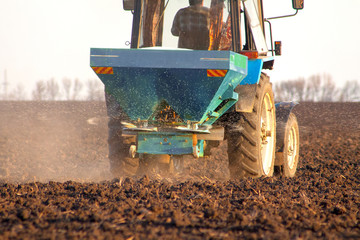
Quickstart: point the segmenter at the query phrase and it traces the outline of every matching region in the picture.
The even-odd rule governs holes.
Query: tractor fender
[[[253,111],[253,107],[255,102],[256,90],[261,77],[263,75],[261,71],[262,71],[264,60],[268,61],[273,58],[269,58],[267,59],[252,59],[248,60],[248,73],[247,75],[234,90],[238,95],[238,100],[235,105],[235,112],[245,112],[249,113]]]
[[[237,93],[238,93],[238,100],[235,105],[235,111],[238,112],[252,112],[255,101],[256,92],[257,84],[250,84],[246,85],[239,85],[236,87],[234,91]]]
[[[283,152],[284,142],[283,140],[285,136],[285,130],[287,122],[289,118],[290,114],[295,106],[299,103],[296,102],[280,102],[275,104],[276,111],[276,152]]]

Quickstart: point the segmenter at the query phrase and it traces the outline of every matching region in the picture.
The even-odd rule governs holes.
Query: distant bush
[[[314,75],[308,78],[309,79],[300,78],[293,80],[284,81],[277,83],[275,83],[273,87],[276,101],[295,101],[326,102],[349,102],[360,101],[360,85],[358,81],[354,80],[345,82],[344,87],[337,87],[331,76],[327,74],[321,75]]]
[[[86,100],[91,101],[104,101],[104,87],[100,80],[92,79],[88,80],[85,85],[78,79],[72,80],[68,78],[64,78],[60,83],[53,78],[46,81],[42,80],[37,81],[34,87],[31,91],[31,95],[29,96],[22,84],[18,84],[14,89],[8,88],[9,83],[6,83],[6,87],[0,87],[0,100],[5,100],[20,101],[24,100],[43,101],[75,101],[77,100],[82,101]],[[5,86],[4,82],[2,85]]]

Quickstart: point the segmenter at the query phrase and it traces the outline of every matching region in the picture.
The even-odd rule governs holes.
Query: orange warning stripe
[[[114,74],[113,69],[112,67],[92,67],[92,69],[96,72],[94,73],[101,74]]]
[[[210,77],[224,77],[226,74],[228,70],[222,70],[208,69],[207,72],[207,76]]]

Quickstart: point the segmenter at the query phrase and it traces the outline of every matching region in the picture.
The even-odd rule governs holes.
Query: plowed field
[[[227,165],[226,142],[213,151],[213,157],[198,160],[186,159],[184,174],[171,176],[160,176],[153,173],[148,176],[111,179],[107,157],[107,121],[105,103],[89,102],[0,102],[0,239],[176,239],[360,239],[360,103],[303,103],[296,107],[301,137],[301,152],[297,175],[293,178],[278,177],[230,181]]]

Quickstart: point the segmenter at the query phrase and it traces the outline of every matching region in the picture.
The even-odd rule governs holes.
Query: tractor
[[[278,174],[290,177],[295,175],[299,159],[299,129],[297,119],[292,110],[297,103],[291,102],[274,103],[274,96],[269,77],[264,71],[273,69],[275,56],[281,55],[281,42],[272,40],[271,19],[295,16],[304,5],[303,0],[291,0],[295,14],[265,19],[262,0],[127,0],[123,0],[124,11],[131,11],[133,17],[131,38],[126,49],[91,48],[90,66],[104,84],[106,101],[109,119],[109,150],[110,170],[115,176],[147,173],[148,166],[157,166],[168,173],[181,172],[184,168],[184,156],[191,156],[195,159],[211,155],[211,148],[217,147],[221,141],[226,140],[230,175],[232,179],[248,177],[267,177]]]

